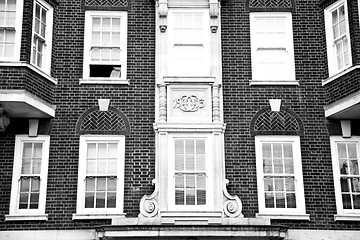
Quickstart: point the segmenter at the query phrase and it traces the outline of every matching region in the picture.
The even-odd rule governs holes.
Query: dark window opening
[[[90,77],[96,77],[113,78],[120,78],[121,76],[121,65],[90,65]]]

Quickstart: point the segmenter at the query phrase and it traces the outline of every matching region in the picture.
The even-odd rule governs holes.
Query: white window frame
[[[80,135],[79,159],[79,163],[77,197],[77,209],[76,214],[73,215],[73,219],[95,219],[110,218],[114,216],[126,215],[123,213],[124,191],[124,168],[125,146],[125,136],[121,135]],[[118,154],[117,171],[116,176],[117,180],[116,193],[116,208],[93,208],[85,209],[85,188],[86,166],[87,143],[118,143],[118,148],[117,150]]]
[[[300,136],[255,136],[256,158],[257,173],[258,195],[258,200],[259,212],[258,216],[263,216],[268,217],[272,219],[284,219],[305,220],[309,220],[309,216],[307,213],[306,215],[305,202],[303,180],[301,155],[300,140]],[[293,174],[295,180],[296,208],[265,208],[264,179],[263,160],[262,147],[262,143],[292,143],[294,173]]]
[[[210,43],[211,33],[210,24],[209,9],[203,8],[169,8],[168,19],[168,57],[169,61],[167,70],[169,76],[195,77],[204,76],[210,76],[211,63],[210,60]],[[196,73],[187,73],[186,70],[181,70],[183,66],[176,65],[174,58],[176,56],[175,51],[175,40],[176,42],[175,32],[174,28],[175,24],[174,14],[178,13],[202,13],[203,29],[204,33],[203,36],[203,40],[201,46],[204,50],[204,53],[201,67],[197,67]],[[184,44],[183,48],[184,47],[193,45],[189,43],[190,44]]]
[[[168,169],[168,202],[169,210],[178,211],[212,211],[214,204],[213,180],[214,176],[213,171],[212,143],[213,139],[211,134],[201,133],[184,134],[178,133],[169,134],[169,148],[168,152],[169,156]],[[175,146],[175,139],[205,139],[205,156],[206,190],[206,204],[202,205],[176,205],[175,202]]]
[[[128,15],[126,11],[85,11],[85,22],[84,45],[84,52],[83,75],[83,79],[80,79],[80,83],[84,83],[95,84],[93,83],[102,84],[128,84],[127,75],[127,21]],[[111,64],[121,65],[121,75],[119,78],[115,77],[90,77],[90,67],[91,61],[90,59],[91,55],[90,51],[92,46],[91,47],[92,31],[92,21],[93,17],[119,17],[120,19],[120,61],[110,61]],[[97,62],[100,65],[107,65],[105,64],[101,64],[101,60]]]
[[[250,12],[250,23],[251,45],[251,52],[252,74],[252,79],[250,83],[256,85],[256,84],[267,85],[296,85],[299,83],[296,81],[295,72],[294,47],[293,38],[292,15],[290,12]],[[286,59],[287,64],[286,68],[287,70],[285,79],[280,79],[280,77],[276,75],[273,76],[265,71],[261,71],[259,64],[257,62],[260,57],[257,52],[261,50],[262,46],[258,46],[258,41],[256,25],[256,18],[285,18],[286,41],[286,45],[285,49],[280,49],[277,51],[286,51]],[[276,50],[265,50],[263,51],[273,51],[276,57]]]
[[[15,140],[14,164],[13,169],[12,185],[10,201],[10,206],[9,215],[4,216],[6,221],[27,220],[47,220],[47,215],[45,213],[47,182],[49,155],[50,136],[46,135],[40,135],[36,137],[30,137],[27,135],[16,135]],[[42,143],[43,145],[42,159],[41,166],[40,179],[39,202],[38,209],[18,209],[19,201],[19,197],[20,185],[19,181],[21,174],[22,161],[23,147],[24,143]]]
[[[33,66],[47,74],[50,75],[51,67],[52,42],[53,30],[53,7],[49,4],[46,2],[42,0],[35,0],[33,6],[33,14],[32,35],[31,56],[30,62]],[[33,62],[33,58],[35,57],[33,52],[35,41],[34,43],[35,35],[35,25],[36,19],[35,21],[36,13],[35,15],[36,9],[36,4],[40,4],[39,5],[47,10],[46,19],[45,38],[39,37],[36,33],[37,37],[35,38],[41,38],[44,43],[44,46],[42,58],[42,66],[38,66],[37,63]]]
[[[353,136],[349,138],[344,138],[341,136],[330,136],[331,149],[332,161],[334,181],[335,192],[337,211],[337,215],[334,216],[335,220],[347,220],[354,221],[352,220],[360,221],[360,209],[344,209],[343,206],[341,186],[340,179],[340,170],[338,156],[338,143],[355,143],[357,146],[357,150],[358,164],[360,164],[360,136]]]
[[[348,14],[347,1],[343,0],[339,0],[325,9],[324,11],[325,23],[326,39],[327,51],[328,65],[329,77],[333,76],[339,73],[352,66],[352,60],[351,43],[349,27]],[[340,7],[344,4],[345,14],[346,29],[346,33],[343,38],[347,38],[348,40],[349,50],[348,48],[349,54],[349,64],[344,66],[343,68],[338,69],[337,62],[336,52],[336,48],[335,43],[333,38],[332,19],[332,12]]]
[[[21,37],[22,33],[22,29],[23,9],[23,0],[17,0],[16,3],[16,14],[15,25],[13,26],[0,26],[0,31],[4,29],[8,29],[16,31],[15,32],[14,51],[12,57],[0,57],[0,61],[19,62],[20,60]]]

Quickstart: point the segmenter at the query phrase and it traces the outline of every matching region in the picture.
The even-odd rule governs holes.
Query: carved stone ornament
[[[144,195],[141,200],[140,203],[140,214],[145,217],[150,218],[151,218],[157,215],[159,210],[159,206],[157,201],[156,198],[158,194],[158,182],[155,178],[154,180],[153,178],[152,183],[155,187],[154,192],[150,195]]]
[[[193,95],[187,96],[185,95],[179,98],[175,99],[174,100],[174,108],[178,108],[183,111],[186,112],[194,112],[205,106],[205,100],[203,99],[199,99],[197,96]]]
[[[242,217],[243,217],[242,213],[242,203],[238,196],[233,196],[228,193],[226,186],[229,182],[228,179],[225,179],[225,183],[223,187],[223,193],[224,199],[223,210],[226,216],[231,218]]]

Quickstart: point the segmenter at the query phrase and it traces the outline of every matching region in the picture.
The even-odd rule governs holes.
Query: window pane
[[[265,193],[265,207],[268,208],[274,208],[275,204],[274,206],[274,194],[272,193]]]
[[[357,175],[359,175],[359,170],[358,161],[357,159],[355,160],[351,160],[349,161],[350,165],[350,174]]]
[[[115,192],[116,192],[117,179],[115,178],[108,178],[108,182],[106,183],[108,183],[107,187],[107,191],[112,192],[110,191]]]
[[[283,159],[281,158],[275,158],[273,159],[274,163],[274,173],[283,173]]]
[[[31,193],[30,196],[30,207],[28,208],[33,209],[37,209],[39,204],[39,193]]]
[[[276,193],[276,208],[285,208],[285,194],[283,193]]]
[[[189,171],[194,170],[195,170],[195,160],[194,155],[187,155],[185,159],[185,163],[186,165],[185,169]]]
[[[194,152],[194,140],[185,140],[185,153],[188,154],[193,154]]]
[[[351,185],[351,190],[353,193],[356,192],[360,192],[360,185],[359,178],[352,178],[350,179]]]
[[[175,155],[175,170],[184,170],[184,156],[182,155]]]
[[[91,42],[92,46],[99,46],[101,44],[100,39],[100,32],[95,32],[95,30],[92,34],[92,37]]]
[[[106,158],[107,156],[107,144],[105,143],[99,143],[98,146],[98,158]]]
[[[107,165],[106,167],[107,160],[105,159],[98,159],[97,172],[97,174],[104,174],[108,171],[106,171],[107,169]]]
[[[30,174],[31,168],[31,159],[29,158],[23,158],[22,163],[21,173],[24,174]]]
[[[28,207],[29,193],[25,192],[26,193],[20,193],[19,202],[19,209],[27,209]]]
[[[346,144],[344,143],[339,143],[337,144],[338,150],[338,154],[339,158],[347,158]]]
[[[197,155],[196,164],[196,170],[200,171],[198,170],[200,170],[204,171],[205,169],[205,155]]]
[[[29,192],[30,188],[30,178],[21,178],[20,188],[20,192]]]
[[[96,208],[105,208],[105,192],[97,192],[96,195]]]
[[[190,174],[186,175],[186,188],[195,188],[195,175],[193,174]]]
[[[175,154],[184,154],[184,141],[182,140],[175,140]]]
[[[273,185],[273,178],[265,178],[264,181],[264,190],[267,191],[272,191],[274,190]]]
[[[86,184],[85,191],[95,191],[95,178],[86,178]]]
[[[206,205],[206,190],[197,190],[197,205]]]
[[[86,192],[85,195],[85,208],[94,208],[94,204],[95,196],[93,192]]]
[[[276,178],[274,179],[275,187],[275,191],[284,191],[284,179],[280,178]]]
[[[184,176],[183,174],[181,175],[176,174],[175,177],[175,188],[184,188],[184,179],[185,181]]]
[[[201,188],[205,189],[206,187],[206,175],[204,174],[200,175],[197,175],[196,177],[197,183],[196,181],[196,186],[197,188]]]
[[[339,163],[340,173],[342,174],[346,174],[344,175],[348,174],[348,170],[347,161],[346,159],[339,159]]]
[[[350,181],[346,178],[341,178],[340,180],[341,186],[341,190],[344,194],[344,192],[349,192],[350,188],[349,187],[349,182],[347,181]]]
[[[350,194],[342,194],[343,208],[346,209],[352,209],[351,200]]]
[[[106,178],[97,178],[96,192],[97,191],[105,191],[106,187]]]
[[[117,143],[109,143],[108,146],[109,153],[108,157],[111,158],[117,158],[118,154],[117,152],[118,148],[117,147]]]
[[[199,154],[205,154],[205,140],[197,140],[196,143],[196,153]]]
[[[120,18],[112,18],[112,31],[115,31],[119,32],[120,30],[120,25],[121,27],[120,22]]]
[[[272,157],[271,150],[271,144],[269,143],[263,143],[262,145],[262,149],[263,157],[266,158],[270,158]]]
[[[110,192],[109,194],[108,192],[107,199],[107,208],[116,208],[116,193],[114,192]]]
[[[360,209],[360,195],[356,194],[357,195],[353,195],[353,199],[354,209]]]
[[[92,29],[93,31],[97,31],[101,30],[101,18],[97,17],[94,17],[93,20]]]
[[[294,178],[286,178],[285,181],[286,187],[286,191],[295,191],[295,185]]]
[[[102,18],[102,30],[105,31],[109,31],[110,29],[110,18]]]
[[[106,173],[116,175],[117,171],[117,159],[109,159],[108,162],[108,172]]]
[[[36,193],[34,192],[39,192],[40,190],[40,179],[38,178],[32,178],[31,185],[31,192]]]
[[[28,158],[32,157],[32,143],[24,143],[23,148],[23,157],[26,158],[24,157]]]
[[[288,193],[286,194],[287,200],[287,208],[296,208],[296,200],[295,193]]]
[[[185,201],[185,199],[184,190],[182,190],[176,189],[175,192],[175,204],[178,205],[184,205]]]
[[[273,173],[272,164],[272,159],[270,158],[264,158],[263,161],[264,159],[263,165],[264,173]]]
[[[103,32],[101,40],[102,46],[109,46],[110,44],[111,39],[110,36],[110,32]]]
[[[195,189],[186,189],[186,205],[195,205]]]
[[[271,145],[273,145],[273,157],[276,158],[281,158],[283,157],[282,150],[282,145],[279,143],[275,143]]]
[[[347,143],[348,148],[349,158],[356,158],[357,160],[357,144],[353,143],[349,143],[348,145]]]

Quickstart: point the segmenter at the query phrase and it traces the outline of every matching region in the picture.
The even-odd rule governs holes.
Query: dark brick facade
[[[82,0],[64,0],[54,2],[54,34],[51,75],[59,81],[56,86],[26,68],[0,67],[1,89],[24,89],[57,106],[54,120],[41,123],[41,132],[50,132],[50,150],[46,207],[46,213],[50,215],[48,221],[27,221],[5,222],[4,217],[9,211],[15,135],[27,131],[26,119],[14,119],[6,132],[0,132],[0,186],[0,230],[90,229],[100,225],[109,225],[111,220],[72,220],[72,216],[76,211],[76,201],[79,151],[79,135],[76,131],[76,124],[83,113],[90,108],[97,106],[97,99],[111,99],[110,105],[123,113],[129,121],[131,131],[126,137],[124,211],[127,217],[137,217],[139,210],[139,202],[143,195],[152,193],[153,189],[151,182],[155,175],[155,137],[153,127],[155,120],[155,7],[153,2],[148,0],[133,0],[128,10],[128,73],[129,85],[78,84],[82,77],[85,9]],[[310,217],[310,221],[273,220],[271,224],[281,224],[297,229],[305,229],[360,230],[360,222],[334,222],[336,210],[329,135],[323,107],[327,103],[334,101],[349,93],[360,89],[357,71],[323,87],[322,82],[327,75],[326,49],[323,19],[323,8],[328,2],[319,5],[319,1],[307,0],[294,0],[293,23],[296,76],[299,86],[251,86],[251,57],[249,12],[244,1],[228,0],[223,2],[221,15],[223,91],[223,102],[224,120],[226,124],[225,139],[225,155],[226,177],[230,182],[228,189],[230,193],[239,196],[242,201],[244,217],[254,218],[258,210],[255,149],[254,137],[250,132],[250,123],[256,113],[269,105],[268,99],[282,99],[282,104],[300,117],[303,128],[301,144],[306,210]],[[21,51],[21,60],[28,63],[30,58],[32,6],[32,1],[25,1],[23,33]],[[354,62],[360,61],[360,30],[358,24],[353,24],[357,26],[351,28]],[[349,17],[358,19],[357,10],[353,10]],[[348,1],[352,9],[357,9],[356,1]]]

